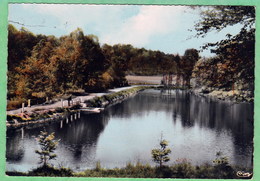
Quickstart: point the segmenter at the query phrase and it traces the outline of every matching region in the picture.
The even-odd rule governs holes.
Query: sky
[[[235,34],[240,30],[237,26],[230,27],[220,32],[212,32],[204,38],[196,38],[191,36],[196,35],[196,31],[189,31],[189,29],[194,29],[194,24],[200,20],[199,10],[194,10],[186,6],[182,6],[170,5],[166,6],[144,5],[106,5],[58,4],[9,4],[9,13],[8,17],[9,23],[13,24],[18,29],[24,27],[35,34],[55,35],[57,37],[68,34],[78,28],[82,29],[85,35],[92,34],[98,36],[101,45],[105,43],[112,45],[120,43],[123,44],[131,44],[135,47],[161,51],[165,53],[183,55],[186,50],[192,48],[198,49],[205,43],[218,41],[224,38],[226,33]],[[206,57],[213,56],[210,51],[204,51],[199,54]]]

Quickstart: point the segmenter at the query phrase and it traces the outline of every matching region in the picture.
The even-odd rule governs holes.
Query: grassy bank
[[[27,112],[11,115],[7,115],[7,126],[8,130],[10,128],[14,129],[19,128],[23,126],[34,125],[40,125],[47,122],[52,122],[66,118],[68,115],[72,114],[82,107],[81,106],[80,104],[76,104],[78,105],[72,105],[74,106],[64,108],[58,107],[54,109],[35,109],[35,110],[31,112]],[[113,93],[99,97],[96,97],[85,102],[86,103],[88,107],[104,107],[111,104],[121,101],[145,89],[152,88],[154,88],[150,86],[138,86],[140,87],[135,87],[125,90]]]
[[[34,111],[29,113],[25,112],[26,113],[21,113],[13,115],[7,115],[7,120],[6,124],[8,129],[14,129],[19,128],[24,126],[37,125],[35,124],[40,125],[45,123],[59,121],[66,118],[68,115],[76,113],[78,106],[76,105],[70,108],[60,108],[60,107],[53,109],[41,109],[37,110],[37,109]]]
[[[7,175],[14,176],[47,176],[78,177],[97,177],[132,178],[204,178],[227,179],[236,179],[243,178],[238,176],[237,172],[242,171],[252,173],[252,170],[223,164],[213,165],[206,164],[198,166],[193,166],[191,163],[187,162],[178,163],[170,166],[154,167],[148,164],[144,165],[138,163],[135,165],[129,163],[123,168],[118,168],[108,169],[102,168],[98,161],[96,168],[86,170],[82,172],[74,172],[70,169],[66,168],[55,168],[51,166],[45,166],[39,167],[28,172],[6,172]]]
[[[147,89],[154,88],[154,86],[137,86],[139,87],[134,87],[129,89],[117,92],[106,95],[100,96],[101,97],[96,97],[90,100],[88,100],[84,103],[86,103],[88,107],[104,107],[108,105],[112,104],[125,99],[143,90]]]

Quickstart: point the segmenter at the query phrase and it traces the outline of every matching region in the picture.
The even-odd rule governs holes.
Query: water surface
[[[170,164],[174,164],[178,160],[186,159],[195,165],[206,163],[211,163],[216,157],[216,152],[221,151],[223,155],[228,157],[231,164],[240,165],[246,167],[252,167],[253,137],[253,104],[245,103],[236,103],[225,101],[218,101],[203,97],[199,97],[185,91],[174,90],[169,93],[158,90],[146,90],[137,95],[110,107],[100,114],[81,114],[81,118],[67,123],[64,121],[44,126],[47,132],[55,132],[56,137],[60,142],[56,151],[58,158],[50,162],[55,165],[69,167],[76,171],[82,170],[95,167],[97,161],[100,161],[102,167],[108,168],[123,167],[129,162],[134,164],[140,162],[144,164],[148,163],[155,166],[151,158],[151,150],[158,147],[162,134],[164,139],[169,140],[169,146],[172,150]],[[39,157],[34,151],[39,148],[35,138],[44,127],[31,129],[25,128],[19,130],[7,132],[7,170],[27,171],[38,166]]]

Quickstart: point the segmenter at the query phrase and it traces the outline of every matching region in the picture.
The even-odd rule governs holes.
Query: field
[[[137,76],[127,75],[126,78],[130,85],[131,84],[161,84],[162,76]]]

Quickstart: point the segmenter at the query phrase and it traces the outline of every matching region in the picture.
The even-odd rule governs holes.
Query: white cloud
[[[88,29],[89,26],[97,31],[102,31],[100,30],[106,31],[103,29],[110,29],[116,26],[112,25],[119,22],[120,18],[120,13],[121,15],[128,6],[123,6],[101,5],[91,5],[69,4],[23,4],[23,8],[27,8],[43,15],[47,15],[52,16],[58,19],[59,23],[56,27],[65,28],[68,34],[69,33],[74,30],[78,27]]]
[[[44,15],[50,15],[58,19],[60,23],[56,26],[64,29],[65,27],[67,34],[79,27],[82,28],[86,34],[93,33],[88,30],[92,29],[94,34],[97,33],[102,43],[116,44],[117,43],[127,43],[132,44],[135,46],[145,46],[155,35],[173,33],[180,25],[180,17],[185,7],[183,6],[151,6],[153,5],[143,6],[117,5],[79,5],[73,4],[69,5],[65,4],[23,4],[24,7]],[[137,12],[132,12],[134,8]],[[128,8],[132,6],[132,9]]]
[[[139,13],[135,16],[128,19],[126,21],[120,28],[109,34],[108,34],[101,38],[106,42],[110,44],[121,43],[128,43],[132,44],[136,46],[143,46],[149,42],[155,35],[160,34],[165,34],[172,33],[177,30],[180,24],[179,20],[180,16],[183,11],[184,7],[182,6],[142,6]]]

